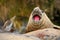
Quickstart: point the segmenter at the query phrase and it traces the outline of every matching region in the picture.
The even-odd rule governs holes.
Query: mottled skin
[[[55,29],[51,28],[45,28],[47,29],[38,30],[31,32],[24,34],[25,35],[30,35],[35,36],[43,40],[60,40],[60,30]]]
[[[26,28],[26,32],[28,32],[40,29],[51,28],[56,27],[57,29],[60,28],[60,27],[57,26],[53,24],[47,16],[45,12],[42,11],[39,7],[35,7],[31,14]],[[34,15],[38,15],[42,18],[38,21],[34,21],[33,18]]]
[[[32,36],[24,35],[20,34],[8,33],[0,33],[0,40],[41,40],[39,38]]]
[[[0,40],[60,40],[60,30],[55,29],[51,28],[45,28],[47,29],[38,30],[24,34],[11,33],[0,32]]]

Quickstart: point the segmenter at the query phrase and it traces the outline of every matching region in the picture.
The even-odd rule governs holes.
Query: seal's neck
[[[43,23],[45,27],[53,27],[54,25],[45,13],[43,13],[42,16]]]

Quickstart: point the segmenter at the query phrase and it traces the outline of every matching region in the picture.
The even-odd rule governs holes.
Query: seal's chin
[[[34,21],[38,21],[42,18],[38,15],[34,15],[33,18]]]

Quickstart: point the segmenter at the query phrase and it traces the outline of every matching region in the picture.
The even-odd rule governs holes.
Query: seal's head
[[[33,11],[32,12],[32,16],[33,14],[32,19],[35,21],[40,21],[40,20],[42,16],[42,12],[43,14],[42,9],[41,11],[39,7],[35,7]]]
[[[41,28],[43,19],[43,17],[42,17],[44,12],[42,12],[42,11],[39,7],[35,7],[32,12],[29,19],[26,29],[26,32],[28,32],[36,30],[40,28]]]

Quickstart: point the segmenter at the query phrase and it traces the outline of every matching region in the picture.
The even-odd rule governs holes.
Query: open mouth
[[[42,18],[38,15],[34,15],[33,18],[35,21],[38,21]]]

